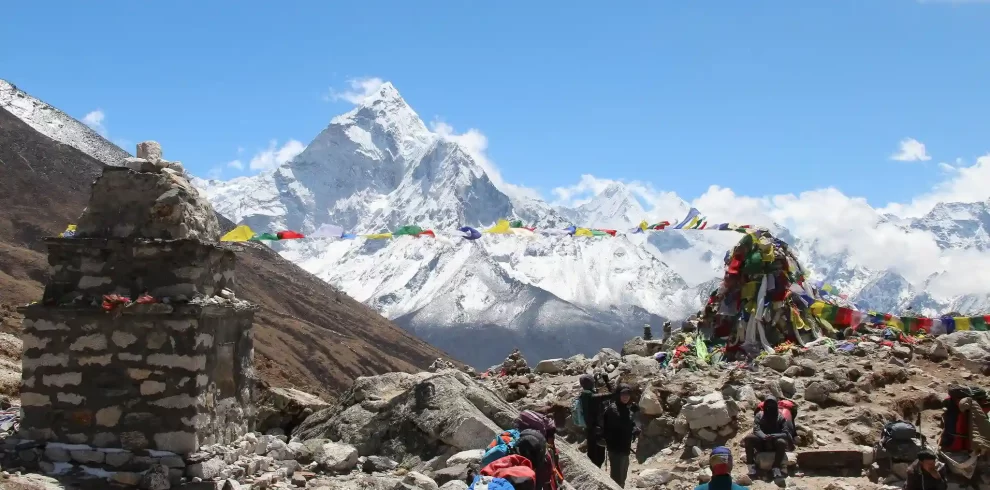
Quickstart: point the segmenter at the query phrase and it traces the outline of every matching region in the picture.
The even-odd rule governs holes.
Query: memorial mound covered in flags
[[[989,316],[958,317],[949,315],[938,318],[901,316],[860,310],[833,286],[810,280],[807,272],[787,244],[762,228],[739,229],[745,234],[731,251],[726,252],[724,277],[717,290],[712,291],[697,323],[702,332],[710,337],[710,344],[723,345],[726,352],[744,351],[752,357],[762,352],[773,353],[777,346],[785,344],[803,345],[820,339],[843,338],[861,328],[875,328],[899,338],[905,335],[939,335],[961,330],[987,331]]]

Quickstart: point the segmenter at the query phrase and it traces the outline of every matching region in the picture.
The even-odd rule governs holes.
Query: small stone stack
[[[21,443],[33,442],[35,449],[20,452],[22,462],[41,462],[41,469],[55,473],[79,471],[131,484],[149,468],[159,473],[163,464],[172,479],[182,478],[186,457],[205,445],[232,443],[252,428],[255,412],[252,402],[253,372],[253,342],[250,332],[256,307],[233,296],[235,254],[216,245],[221,230],[211,206],[188,181],[179,163],[162,160],[161,148],[155,141],[138,144],[138,158],[127,159],[125,167],[107,167],[94,184],[90,201],[79,220],[75,237],[47,239],[51,274],[41,303],[24,307]]]
[[[531,370],[528,366],[526,359],[522,355],[517,347],[502,363],[502,367],[506,375],[510,376],[530,374]]]

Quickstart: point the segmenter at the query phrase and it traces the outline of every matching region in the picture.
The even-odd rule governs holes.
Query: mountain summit
[[[277,244],[282,255],[438,346],[481,368],[499,361],[513,347],[519,346],[528,357],[548,358],[595,351],[601,344],[616,347],[647,324],[683,318],[698,310],[722,273],[724,255],[740,237],[736,233],[671,232],[600,239],[530,238],[491,236],[473,242],[401,237],[387,241],[368,240],[340,241],[307,240]],[[609,182],[577,207],[557,209],[543,201],[510,195],[500,189],[468,151],[452,139],[431,131],[391,84],[387,82],[347,113],[336,117],[297,157],[271,172],[225,181],[199,181],[219,212],[260,232],[290,228],[307,234],[326,222],[357,233],[377,233],[409,224],[446,231],[461,226],[488,227],[500,218],[516,218],[538,227],[597,226],[626,230],[644,219],[675,221],[691,207],[673,193],[652,194],[648,204],[636,184]],[[932,298],[893,271],[865,269],[818,242],[795,239],[785,227],[771,223],[774,234],[791,244],[814,277],[836,285],[867,308],[895,312],[910,304],[918,311],[977,310],[990,306],[987,297]],[[985,250],[990,243],[985,231],[986,203],[964,204],[942,204],[922,220],[906,220],[898,226],[931,230],[943,246]],[[656,215],[647,217],[643,206],[647,203]]]

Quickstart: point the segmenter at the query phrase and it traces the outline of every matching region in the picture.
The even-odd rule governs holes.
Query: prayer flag
[[[286,231],[281,231],[277,233],[278,240],[297,239],[305,238],[304,235],[294,231],[288,230],[284,230]]]
[[[681,229],[683,228],[700,213],[698,209],[694,208],[691,208],[688,213],[686,217],[673,228],[676,229]]]
[[[406,225],[400,227],[392,233],[392,236],[399,236],[408,235],[415,236],[423,232],[422,228],[416,225]]]
[[[254,241],[276,241],[280,239],[275,234],[269,233],[262,233],[264,234],[254,236],[249,240]]]
[[[419,237],[422,236],[427,236],[435,238],[436,236],[433,230],[424,230],[415,236]]]
[[[956,331],[966,331],[971,330],[970,318],[966,317],[955,317],[953,318],[955,325]]]
[[[496,234],[505,234],[510,233],[510,222],[504,219],[500,219],[492,228],[485,230],[485,233]]]
[[[241,242],[250,240],[255,234],[248,225],[240,225],[235,228],[226,234],[221,239],[222,242]]]
[[[476,240],[481,238],[481,233],[477,230],[471,227],[465,226],[458,229],[462,234],[463,238],[470,240]]]
[[[388,239],[392,238],[393,234],[391,233],[379,233],[375,234],[372,234],[362,235],[363,237],[371,240],[384,239]]]

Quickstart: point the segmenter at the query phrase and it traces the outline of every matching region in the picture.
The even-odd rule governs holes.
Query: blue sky
[[[462,132],[474,127],[488,138],[487,154],[509,182],[537,188],[549,199],[553,188],[574,185],[584,173],[607,179],[643,180],[692,200],[714,183],[753,197],[833,186],[850,196],[863,196],[874,206],[911,200],[946,178],[946,165],[968,166],[990,151],[990,40],[990,3],[928,0],[715,1],[569,2],[393,2],[369,2],[124,2],[18,2],[5,6],[0,26],[0,76],[80,119],[98,109],[108,138],[129,145],[146,138],[161,141],[169,159],[181,160],[198,176],[221,167],[225,178],[243,174],[224,165],[235,158],[247,162],[276,139],[279,147],[291,138],[306,143],[351,104],[326,97],[331,88],[345,90],[350,79],[372,77],[390,80],[425,121],[441,120]],[[901,161],[890,159],[905,138],[917,139],[913,155],[931,160]]]

